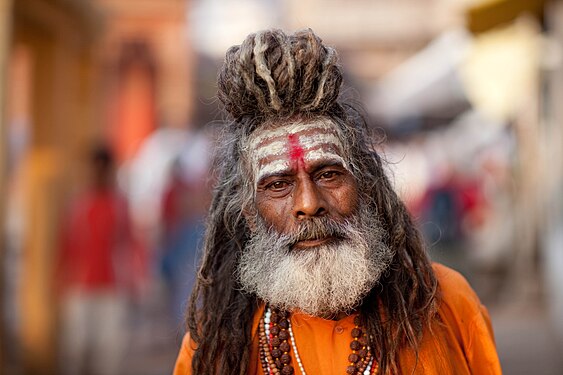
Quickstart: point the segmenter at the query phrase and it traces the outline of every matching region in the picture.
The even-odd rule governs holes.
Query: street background
[[[500,359],[505,374],[563,374],[563,105],[563,3],[553,0],[285,0],[0,0],[0,161],[0,374],[89,374],[170,375],[183,333],[183,312],[195,275],[212,183],[210,164],[223,117],[216,96],[216,74],[228,46],[240,44],[249,32],[275,27],[291,32],[308,27],[339,52],[345,76],[342,94],[362,103],[388,166],[388,174],[424,234],[432,258],[462,272],[491,313]]]

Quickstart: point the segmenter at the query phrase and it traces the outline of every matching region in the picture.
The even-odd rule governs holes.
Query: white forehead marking
[[[266,130],[254,136],[251,140],[249,144],[250,149],[255,149],[262,142],[268,139],[301,132],[307,130],[317,129],[327,131],[333,130],[332,131],[336,130],[336,129],[333,123],[327,120],[320,120],[315,122],[307,123],[303,123],[301,122],[289,124],[276,129]]]
[[[252,154],[252,161],[256,185],[260,179],[266,176],[286,171],[290,169],[291,165],[288,155],[290,152],[290,145],[287,136],[306,131],[316,130],[320,131],[319,133],[307,134],[302,134],[298,136],[298,145],[304,152],[303,159],[307,162],[312,162],[320,160],[324,160],[338,162],[344,167],[349,170],[348,163],[339,155],[335,151],[319,148],[313,149],[323,145],[330,145],[340,151],[343,149],[341,140],[334,134],[338,130],[332,122],[326,120],[322,120],[311,123],[298,123],[290,124],[271,130],[265,130],[252,137],[249,143],[249,150]],[[261,164],[260,161],[271,156],[287,156],[282,159],[273,160],[269,162]],[[276,141],[275,138],[283,138]]]
[[[347,164],[341,156],[332,152],[328,152],[320,149],[314,150],[306,153],[304,159],[308,162],[313,162],[319,160],[335,161],[340,163],[348,170]]]
[[[278,155],[282,155],[288,151],[287,142],[286,138],[285,140],[281,140],[266,144],[254,150],[253,155],[254,160],[257,162],[262,159],[269,156]]]
[[[260,168],[259,167],[258,178],[255,180],[258,181],[264,176],[282,172],[287,170],[290,168],[290,164],[288,160],[278,160],[271,162],[264,165]]]
[[[333,133],[320,133],[322,134],[303,135],[299,137],[299,143],[303,150],[306,151],[318,146],[325,144],[329,144],[336,145],[340,150],[341,142]],[[289,151],[287,138],[262,145],[255,150],[254,155],[257,161],[269,156],[276,156],[281,155]]]

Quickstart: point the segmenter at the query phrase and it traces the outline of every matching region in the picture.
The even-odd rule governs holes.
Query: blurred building
[[[0,71],[5,73],[0,79],[0,227],[0,276],[1,280],[0,373],[6,367],[8,373],[50,374],[55,369],[56,314],[51,287],[58,224],[64,205],[85,180],[82,161],[91,142],[104,138],[113,144],[121,164],[141,156],[133,167],[144,173],[147,187],[154,187],[155,180],[165,181],[163,172],[145,162],[143,148],[155,143],[151,139],[167,138],[166,150],[183,149],[184,130],[217,119],[215,92],[216,70],[229,46],[240,43],[247,34],[261,28],[276,27],[292,30],[309,27],[340,52],[346,77],[345,85],[356,88],[350,94],[364,103],[373,123],[384,128],[392,143],[387,153],[401,161],[393,179],[415,212],[429,191],[447,197],[452,187],[470,195],[462,204],[473,209],[456,231],[471,228],[474,242],[467,244],[478,267],[494,269],[503,279],[475,286],[480,292],[494,289],[505,296],[536,301],[537,294],[550,301],[551,316],[563,338],[562,252],[563,114],[558,104],[563,98],[563,13],[560,1],[534,0],[307,0],[234,0],[0,0]],[[479,194],[473,194],[476,180],[489,204],[476,210]],[[467,257],[462,257],[461,268],[467,267]]]
[[[82,146],[95,132],[98,120],[95,113],[95,75],[96,67],[95,44],[100,28],[101,18],[90,2],[52,1],[14,1],[6,9],[4,25],[10,26],[2,36],[2,42],[6,44],[6,64],[5,107],[2,147],[6,160],[5,187],[7,232],[3,245],[3,271],[9,272],[10,288],[6,289],[6,282],[1,283],[5,293],[3,313],[9,313],[11,336],[5,336],[4,358],[22,358],[27,373],[52,373],[55,363],[55,328],[56,318],[52,290],[53,255],[57,244],[58,221],[63,200],[72,182],[76,180]]]
[[[121,161],[131,158],[144,138],[158,127],[188,128],[191,121],[193,106],[193,89],[192,80],[194,65],[191,48],[191,39],[186,22],[188,3],[184,0],[95,0],[106,20],[103,34],[100,43],[100,54],[102,73],[105,123],[107,135],[111,138]]]
[[[303,2],[292,0],[286,5],[287,25],[290,29],[310,27],[327,42],[335,45],[345,58],[347,70],[353,71],[359,83],[363,80],[372,80],[385,74],[422,48],[438,35],[449,28],[456,27],[464,23],[464,11],[468,1],[435,0],[401,0],[392,2],[360,0],[354,2],[353,6],[342,0],[323,1],[317,0]]]
[[[563,5],[560,1],[549,5],[546,12],[548,31],[547,50],[542,81],[542,86],[545,90],[545,103],[540,109],[542,121],[542,142],[540,146],[545,179],[541,183],[545,192],[542,196],[540,203],[542,210],[540,240],[543,261],[544,279],[547,298],[550,302],[549,308],[549,315],[554,323],[555,335],[558,339],[559,348],[563,348],[563,294],[560,289],[563,284],[563,274],[560,270],[563,266],[563,121],[563,109],[560,104],[563,100],[563,35]]]
[[[120,0],[1,0],[0,5],[0,67],[3,73],[0,92],[2,130],[0,137],[0,173],[2,225],[1,248],[2,305],[1,372],[13,373],[46,374],[54,373],[57,343],[56,326],[57,313],[52,291],[54,254],[58,241],[58,228],[63,207],[85,181],[84,160],[91,145],[101,139],[110,140],[122,161],[130,159],[143,139],[160,126],[184,128],[189,126],[192,106],[190,77],[193,69],[186,25],[187,2],[179,0],[128,1]]]

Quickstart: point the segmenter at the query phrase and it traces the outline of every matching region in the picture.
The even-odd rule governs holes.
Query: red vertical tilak
[[[298,135],[294,134],[288,134],[289,149],[289,153],[290,159],[294,168],[304,167],[304,152],[303,148],[299,142]]]

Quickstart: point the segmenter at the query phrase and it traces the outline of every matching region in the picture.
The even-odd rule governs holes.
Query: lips
[[[292,247],[292,248],[297,249],[306,249],[315,247],[323,245],[335,240],[335,238],[331,236],[332,237],[328,237],[317,239],[313,239],[297,241]]]

